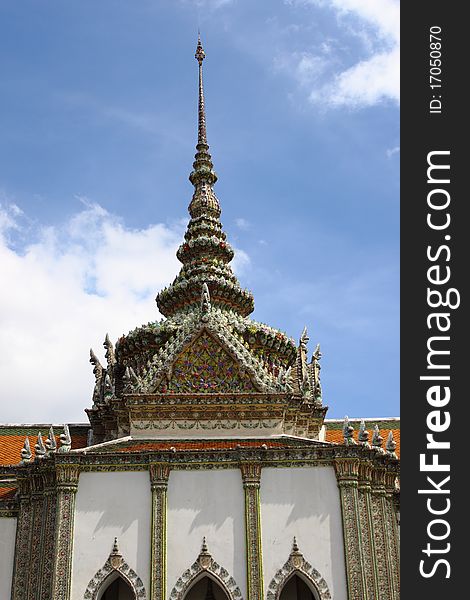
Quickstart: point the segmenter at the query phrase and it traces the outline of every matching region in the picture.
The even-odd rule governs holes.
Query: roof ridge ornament
[[[93,373],[95,377],[95,384],[92,398],[95,405],[100,403],[101,399],[101,391],[103,375],[104,370],[98,358],[94,352],[92,348],[90,348],[90,357],[89,361],[93,366]]]
[[[378,424],[375,424],[373,434],[371,442],[372,447],[382,454],[385,454],[385,450],[382,448],[383,438],[380,434],[380,430],[378,426]]]
[[[395,451],[397,443],[394,439],[393,432],[394,431],[390,430],[388,436],[386,443],[386,450],[387,454],[393,458],[397,458]]]
[[[45,457],[46,453],[46,448],[44,444],[41,432],[38,432],[37,442],[35,446],[35,457],[39,459],[41,459]]]
[[[68,426],[67,424],[64,424],[64,431],[60,436],[60,441],[61,445],[59,449],[58,450],[59,453],[65,453],[70,451],[72,442]]]
[[[350,424],[348,416],[345,416],[343,426],[343,433],[344,441],[345,445],[356,445],[356,441],[355,441],[353,436],[354,432],[354,427]]]
[[[366,429],[365,422],[363,418],[360,423],[360,425],[358,433],[358,441],[362,444],[366,446],[370,447],[369,442],[368,444],[369,433]]]
[[[24,445],[21,451],[21,464],[27,464],[31,462],[32,458],[32,452],[30,446],[29,438],[27,436],[25,439]]]
[[[53,426],[51,425],[45,444],[47,451],[48,456],[56,452],[57,448],[57,444],[53,428]]]

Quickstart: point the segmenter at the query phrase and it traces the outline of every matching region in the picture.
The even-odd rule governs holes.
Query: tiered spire
[[[195,189],[189,208],[191,218],[185,236],[185,240],[178,249],[177,256],[183,266],[179,274],[171,286],[158,294],[157,303],[162,314],[168,316],[199,306],[203,284],[207,283],[212,305],[234,310],[245,317],[254,310],[254,302],[252,294],[247,290],[242,290],[229,264],[235,254],[228,243],[220,221],[221,209],[213,187],[217,180],[207,142],[205,103],[203,81],[203,63],[205,53],[199,36],[195,57],[199,65],[198,132],[195,159],[189,178]]]

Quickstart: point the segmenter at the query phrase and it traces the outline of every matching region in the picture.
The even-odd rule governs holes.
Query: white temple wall
[[[11,589],[12,581],[15,546],[15,542],[17,519],[12,517],[1,517],[0,520],[0,600],[9,600],[11,596]]]
[[[286,563],[291,551],[294,535],[304,558],[324,577],[334,600],[347,600],[347,587],[345,569],[341,511],[339,491],[333,467],[307,467],[303,468],[263,468],[261,478],[261,514],[265,593],[275,573]]]
[[[233,576],[243,595],[246,599],[246,574],[244,494],[240,470],[187,471],[172,471],[169,478],[168,491],[168,514],[167,537],[168,551],[167,596],[168,598],[177,580],[196,560],[200,552],[203,537],[206,537],[208,549],[214,559]]]
[[[149,594],[150,573],[151,495],[150,480],[148,471],[141,472],[118,472],[112,473],[96,472],[86,472],[80,474],[76,503],[72,572],[72,600],[82,600],[87,586],[93,576],[104,564],[112,549],[114,538],[118,538],[119,549],[124,559],[140,578]]]

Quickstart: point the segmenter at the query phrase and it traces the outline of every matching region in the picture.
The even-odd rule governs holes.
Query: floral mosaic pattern
[[[168,391],[179,393],[208,393],[213,391],[238,393],[245,392],[256,392],[256,389],[246,372],[242,371],[237,363],[205,330],[180,356],[173,365],[172,374],[169,384],[163,383],[160,390],[163,394]]]

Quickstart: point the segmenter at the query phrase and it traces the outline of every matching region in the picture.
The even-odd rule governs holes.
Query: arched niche
[[[209,600],[243,600],[241,592],[234,579],[224,567],[217,563],[209,552],[204,537],[201,551],[195,562],[185,571],[177,581],[170,595],[169,600],[205,600],[205,595],[201,598],[194,598],[196,591],[204,591],[204,584],[198,582],[205,582],[205,585],[212,584],[212,592],[215,597]]]
[[[117,538],[115,538],[112,550],[106,562],[90,581],[86,589],[84,596],[84,600],[147,600],[146,592],[142,581],[131,567],[127,563],[124,559],[118,548]]]
[[[136,600],[136,596],[129,582],[125,580],[122,576],[117,573],[114,576],[112,575],[106,579],[101,589],[98,594],[98,600]]]
[[[195,579],[187,591],[184,597],[184,600],[229,600],[227,593],[215,579],[208,574],[203,573]]]
[[[293,573],[285,582],[279,594],[279,600],[320,600],[317,591],[308,579],[304,577],[302,573],[299,571]]]
[[[292,550],[286,562],[283,566],[274,576],[269,585],[267,592],[267,600],[313,600],[331,600],[331,595],[327,583],[317,570],[309,563],[305,559],[299,549],[295,538],[294,538]]]

